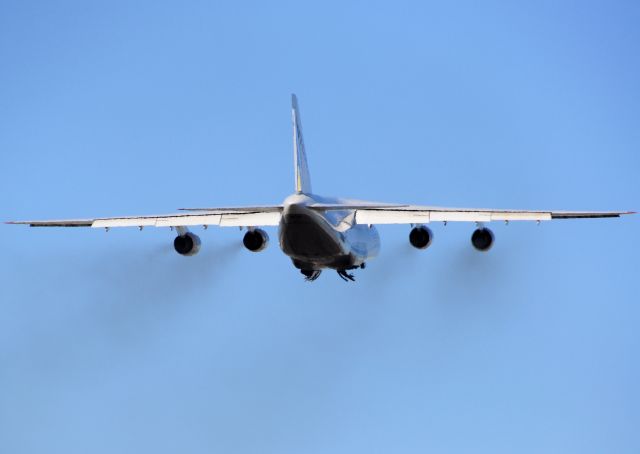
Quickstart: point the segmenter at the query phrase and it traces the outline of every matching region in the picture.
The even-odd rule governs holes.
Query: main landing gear
[[[355,279],[354,275],[349,273],[345,270],[337,270],[337,274],[345,281],[355,281]]]
[[[305,281],[311,282],[316,280],[321,274],[323,270],[318,270],[307,267],[311,265],[306,265],[298,262],[296,265],[299,269],[301,274],[305,277]],[[347,271],[357,269],[364,269],[367,265],[364,263],[358,266],[353,266],[348,268],[336,270],[337,274],[346,282],[355,281],[355,276]]]
[[[304,269],[301,269],[300,272],[305,276],[305,280],[311,282],[311,281],[315,281],[320,275],[321,274],[321,270]]]
[[[353,274],[347,272],[347,269],[343,269],[344,270],[337,270],[337,274],[345,281],[355,281],[355,278]],[[349,270],[358,268],[363,269],[367,266],[363,262],[360,266],[356,266],[349,268],[348,267]]]

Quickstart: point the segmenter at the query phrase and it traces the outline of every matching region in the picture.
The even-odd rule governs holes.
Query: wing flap
[[[259,212],[257,213],[245,213],[223,214],[220,221],[219,225],[227,227],[236,226],[236,227],[247,226],[275,226],[279,224],[281,215],[280,212]]]
[[[430,213],[427,211],[411,211],[389,210],[365,209],[356,210],[355,222],[358,224],[365,224],[369,225],[374,224],[417,224],[430,222]]]
[[[217,215],[207,215],[179,216],[163,217],[156,219],[155,226],[158,227],[176,227],[181,226],[185,227],[189,226],[206,225],[220,225],[220,221],[221,215]]]
[[[495,211],[491,213],[491,221],[542,221],[551,220],[551,212],[511,212]]]
[[[491,222],[491,212],[471,211],[430,211],[430,220],[434,222],[440,221],[453,222],[458,222],[462,221],[471,222]]]
[[[92,222],[91,227],[96,228],[128,227],[136,227],[155,226],[156,222],[156,218],[152,217],[138,217],[140,218],[130,217],[132,218],[126,217],[128,218],[114,218],[96,219]]]

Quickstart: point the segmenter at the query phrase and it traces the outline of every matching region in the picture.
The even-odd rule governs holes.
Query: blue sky
[[[36,230],[4,225],[0,247],[0,452],[232,452],[247,453],[462,452],[637,453],[640,448],[638,257],[638,218],[495,226],[496,246],[486,255],[470,248],[471,225],[434,225],[435,241],[426,252],[409,248],[407,227],[381,226],[382,255],[348,285],[329,272],[313,284],[305,283],[274,242],[261,255],[242,250],[237,229],[202,230],[203,252],[190,259],[172,252],[172,233],[164,230]],[[3,2],[0,7],[0,210],[2,219],[82,217],[171,212],[178,207],[280,203],[293,189],[290,92],[299,94],[314,188],[319,193],[393,202],[505,208],[596,209],[639,209],[640,89],[640,7],[637,2],[423,2],[247,2],[226,5],[213,2],[64,2]]]

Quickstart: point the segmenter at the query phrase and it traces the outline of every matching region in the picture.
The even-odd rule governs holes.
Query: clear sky
[[[196,229],[204,244],[200,256],[185,258],[173,253],[169,230],[42,230],[0,225],[0,452],[7,453],[460,453],[640,453],[639,218],[495,225],[496,244],[489,254],[476,253],[470,245],[471,225],[432,225],[436,240],[426,252],[408,246],[408,227],[381,226],[382,255],[348,284],[327,271],[313,284],[306,283],[279,249],[274,228],[270,248],[257,255],[241,249],[238,229]],[[169,213],[179,207],[280,203],[293,189],[290,92],[299,94],[314,189],[321,194],[394,202],[504,208],[600,210],[640,208],[640,3],[633,1],[553,1],[531,2],[357,2],[124,2],[4,2],[0,4],[0,216],[2,220]]]

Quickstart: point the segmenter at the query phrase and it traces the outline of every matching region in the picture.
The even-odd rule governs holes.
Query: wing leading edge
[[[228,208],[194,212],[190,212],[166,215],[153,215],[84,219],[50,220],[15,221],[7,222],[9,224],[21,224],[33,227],[82,227],[103,228],[126,227],[182,227],[202,225],[202,226],[241,227],[273,226],[279,224],[282,206],[272,206],[270,207]]]

